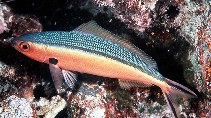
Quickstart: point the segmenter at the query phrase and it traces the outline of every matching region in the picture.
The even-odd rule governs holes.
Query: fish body
[[[62,68],[67,70],[71,70],[83,73],[87,73],[106,77],[115,78],[119,78],[129,80],[140,80],[140,76],[144,76],[149,75],[161,81],[163,77],[158,71],[154,69],[149,67],[143,60],[143,59],[136,54],[118,44],[93,35],[75,31],[71,32],[62,32],[59,31],[55,32],[46,32],[36,33],[32,35],[27,36],[19,37],[19,40],[24,41],[30,42],[34,44],[36,43],[36,47],[41,47],[37,50],[44,50],[45,54],[37,53],[42,59],[38,61],[49,64],[48,58],[52,58],[56,57],[59,61],[57,65]],[[39,40],[33,40],[40,36]],[[29,57],[35,55],[33,52]],[[36,58],[35,56],[31,58]],[[51,38],[48,37],[53,37]]]
[[[176,95],[184,95],[188,94],[194,96],[196,96],[194,92],[183,86],[162,76],[158,71],[156,64],[156,62],[141,50],[137,48],[129,42],[125,40],[121,40],[120,37],[114,35],[98,26],[97,24],[92,21],[81,26],[70,32],[56,31],[51,31],[35,33],[21,36],[16,38],[13,42],[16,49],[27,56],[38,61],[43,62],[49,64],[52,75],[53,78],[58,78],[58,72],[62,72],[65,78],[74,78],[76,75],[63,71],[64,70],[70,70],[74,72],[86,73],[106,77],[119,79],[120,86],[124,88],[128,88],[136,86],[150,86],[154,85],[159,86],[162,90],[169,106],[172,110],[175,117],[178,117],[178,111],[176,107],[175,100]],[[67,80],[65,82],[74,84],[74,79]],[[55,83],[59,83],[58,79],[54,79]]]

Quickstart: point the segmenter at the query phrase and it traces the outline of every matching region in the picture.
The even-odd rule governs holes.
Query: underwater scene
[[[211,4],[211,0],[0,0],[0,118],[211,118]]]

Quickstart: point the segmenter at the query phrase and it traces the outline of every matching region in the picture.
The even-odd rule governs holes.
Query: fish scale
[[[36,44],[37,43],[41,43],[47,44],[51,46],[66,47],[64,48],[74,49],[90,53],[92,53],[107,57],[121,62],[131,66],[134,66],[144,72],[154,77],[158,78],[162,80],[163,76],[157,71],[152,68],[148,67],[141,57],[125,48],[118,44],[104,39],[103,38],[88,34],[85,34],[81,32],[75,31],[69,32],[51,31],[49,32],[35,33],[32,35],[24,35],[18,38],[24,41],[24,39],[28,39],[26,40],[29,41],[34,42],[35,40],[29,40],[32,39],[36,39]],[[38,39],[42,36],[42,40]]]

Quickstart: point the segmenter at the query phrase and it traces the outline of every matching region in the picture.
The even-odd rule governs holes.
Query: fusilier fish
[[[35,60],[49,64],[50,71],[56,88],[59,94],[64,91],[62,86],[63,80],[70,88],[74,88],[74,84],[77,80],[77,76],[76,72],[85,73],[106,77],[113,78],[117,78],[121,87],[124,88],[128,88],[140,86],[150,86],[155,85],[161,88],[168,105],[171,109],[175,118],[179,117],[178,104],[175,102],[179,95],[185,97],[196,97],[195,93],[186,87],[180,84],[166,78],[161,75],[158,71],[156,63],[154,60],[127,40],[121,38],[104,29],[98,25],[94,21],[90,21],[69,32],[61,31],[49,31],[29,34],[18,37],[13,39],[13,46],[19,51],[25,55]]]

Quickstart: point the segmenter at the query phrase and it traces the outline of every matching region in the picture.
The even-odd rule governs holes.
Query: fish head
[[[46,60],[46,49],[47,49],[45,44],[41,43],[40,40],[43,40],[41,38],[37,39],[39,38],[35,35],[39,35],[35,33],[31,33],[33,34],[29,34],[14,38],[13,38],[11,42],[12,42],[12,46],[17,50],[23,54],[31,58],[32,59],[36,60],[40,62],[45,62]]]

